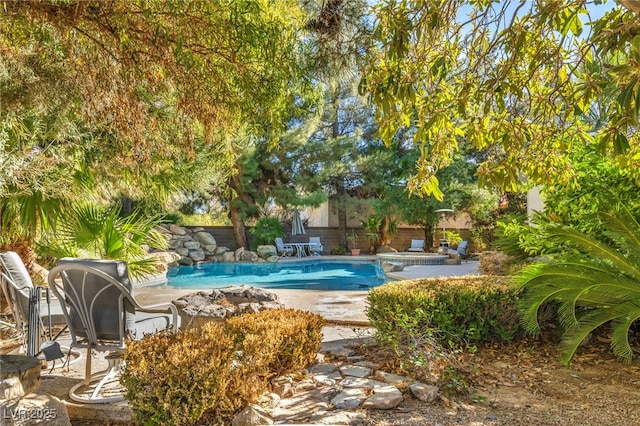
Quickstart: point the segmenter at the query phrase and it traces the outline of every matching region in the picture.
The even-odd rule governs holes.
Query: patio
[[[285,306],[317,313],[323,316],[329,323],[324,330],[323,351],[339,352],[358,339],[371,335],[365,311],[367,291],[317,291],[295,290],[273,290]],[[70,401],[67,393],[71,387],[84,377],[85,362],[81,361],[70,367],[67,372],[56,368],[50,375],[48,370],[43,370],[41,376],[41,386],[37,392],[21,399],[20,406],[39,407],[47,400],[45,395],[50,395],[62,401],[73,424],[93,425],[109,423],[126,423],[131,421],[132,412],[126,401],[108,404],[81,404]],[[454,266],[435,265],[427,266],[409,266],[402,271],[390,274],[394,279],[412,279],[429,277],[475,275],[478,269],[478,262],[472,261]],[[151,304],[174,299],[193,291],[143,286],[136,289],[136,298],[143,304]],[[96,370],[107,366],[102,352],[92,362]],[[56,423],[47,424],[67,424],[62,414]],[[63,344],[69,343],[63,338],[58,340]]]

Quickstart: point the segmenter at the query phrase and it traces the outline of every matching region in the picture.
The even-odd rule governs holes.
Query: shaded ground
[[[461,383],[466,382],[468,393],[445,393],[437,403],[428,405],[408,396],[398,409],[387,411],[368,411],[367,425],[385,426],[390,425],[621,425],[640,425],[640,362],[636,361],[629,365],[622,363],[610,354],[608,342],[604,339],[582,348],[569,369],[557,362],[556,343],[526,342],[510,346],[496,346],[485,348],[472,355],[461,357],[460,371],[455,376],[460,389],[466,387]],[[389,367],[396,363],[387,361]],[[375,356],[368,351],[369,358]]]

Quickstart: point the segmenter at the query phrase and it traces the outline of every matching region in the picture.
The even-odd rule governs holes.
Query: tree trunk
[[[228,184],[232,192],[233,193],[237,194],[234,198],[232,195],[229,202],[229,210],[228,215],[233,227],[233,232],[236,243],[236,249],[242,247],[249,248],[247,232],[242,213],[241,206],[244,204],[251,205],[253,201],[250,196],[243,191],[241,179],[241,173],[239,170],[235,175],[228,179]]]
[[[244,247],[247,248],[249,247],[246,228],[245,224],[240,215],[240,211],[237,207],[236,203],[236,199],[232,199],[229,205],[229,211],[228,216],[232,224],[233,228],[233,232],[236,243],[236,248]]]
[[[349,249],[347,239],[347,215],[346,206],[347,202],[346,197],[347,197],[345,189],[343,180],[339,179],[336,179],[335,184],[337,196],[337,213],[338,219],[339,241],[339,245],[343,247],[348,250]]]
[[[384,246],[388,246],[391,242],[393,238],[390,231],[391,225],[391,219],[385,216],[382,220],[379,230],[380,240],[380,245]]]
[[[426,252],[430,252],[433,247],[434,237],[434,225],[428,224],[427,223],[424,227],[425,242],[425,246],[424,248]]]

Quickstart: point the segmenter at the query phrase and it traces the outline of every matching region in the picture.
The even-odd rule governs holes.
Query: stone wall
[[[233,251],[226,247],[218,245],[215,238],[211,233],[200,227],[186,228],[173,224],[166,225],[164,224],[157,228],[165,237],[168,242],[168,251],[177,253],[180,257],[176,264],[189,266],[203,262],[277,262],[279,258],[277,255],[276,247],[271,245],[259,246],[256,251],[251,251],[244,248],[240,248]]]

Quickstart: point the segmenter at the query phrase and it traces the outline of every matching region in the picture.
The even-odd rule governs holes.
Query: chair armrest
[[[136,301],[135,306],[136,311],[148,312],[151,313],[162,313],[170,310],[173,318],[172,331],[177,332],[178,328],[178,312],[177,308],[174,304],[169,302],[151,305],[141,306]]]

